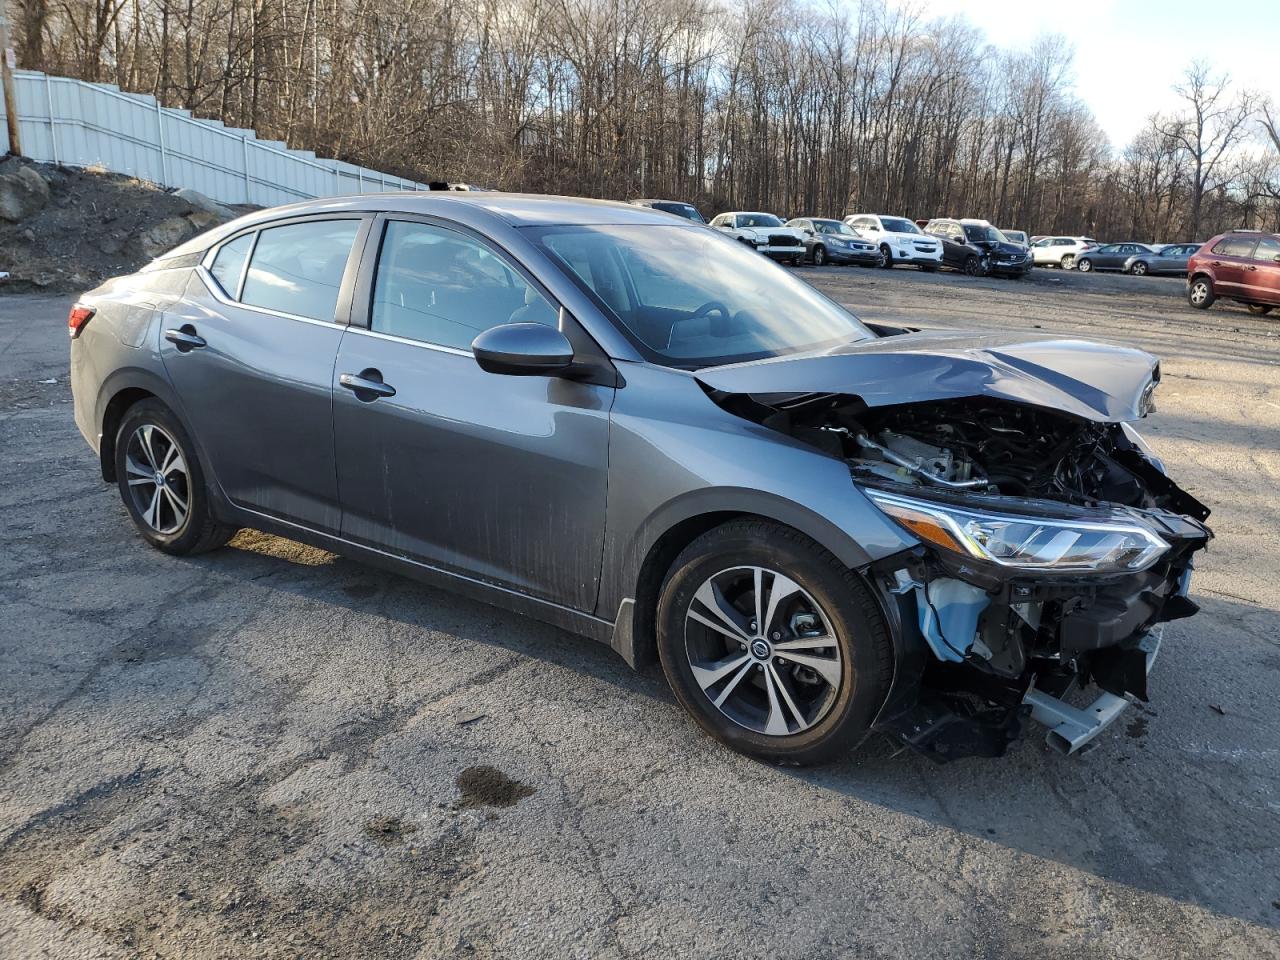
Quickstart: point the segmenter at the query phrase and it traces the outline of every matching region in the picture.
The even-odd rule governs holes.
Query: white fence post
[[[245,204],[248,205],[252,203],[251,196],[251,184],[249,166],[249,161],[248,140],[247,135],[241,135],[242,147],[242,160],[245,196]]]
[[[155,101],[155,112],[157,124],[157,136],[161,162],[162,185],[166,187],[171,186],[169,179],[166,148],[163,125],[163,109],[158,98]]]
[[[45,73],[45,90],[49,119],[50,141],[53,162],[56,166],[60,164],[57,140],[57,134],[54,113],[54,106],[52,94],[52,81],[49,75]]]

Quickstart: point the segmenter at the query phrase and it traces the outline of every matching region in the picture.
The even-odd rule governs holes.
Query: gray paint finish
[[[275,532],[342,551],[608,641],[652,546],[678,523],[711,514],[746,513],[770,518],[804,532],[853,568],[913,546],[913,538],[874,507],[855,487],[844,461],[725,411],[703,386],[735,392],[848,391],[879,403],[987,393],[1103,419],[1131,419],[1155,365],[1147,354],[1062,341],[1025,344],[1009,338],[902,336],[805,355],[691,373],[645,363],[609,320],[525,235],[525,226],[565,223],[653,224],[677,230],[669,216],[629,205],[553,198],[453,194],[446,196],[384,196],[319,201],[252,215],[179,248],[133,277],[110,282],[83,298],[100,311],[71,346],[77,423],[96,446],[112,400],[123,390],[146,390],[168,403],[184,421],[205,464],[215,509],[228,522]],[[468,351],[440,349],[371,333],[364,326],[383,218],[385,214],[437,223],[477,237],[504,256],[561,310],[561,328],[586,364],[560,376],[504,377],[482,371]],[[212,289],[202,268],[222,241],[280,220],[368,214],[346,269],[334,322],[310,321],[237,305]],[[374,374],[395,389],[394,396],[362,397],[341,385],[342,377]],[[159,303],[143,348],[129,347],[138,298]],[[206,345],[183,353],[161,333],[188,326]],[[189,279],[183,297],[161,297],[185,271]],[[617,646],[629,651],[631,622],[625,622]]]

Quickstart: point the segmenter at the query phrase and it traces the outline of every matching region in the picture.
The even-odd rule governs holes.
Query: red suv
[[[1208,309],[1218,297],[1245,303],[1250,313],[1264,315],[1280,304],[1280,235],[1256,231],[1234,230],[1217,236],[1200,248],[1188,261],[1188,301],[1193,308]]]

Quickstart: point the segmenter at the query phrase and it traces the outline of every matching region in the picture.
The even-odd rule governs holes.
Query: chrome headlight
[[[1044,571],[1133,572],[1146,568],[1170,548],[1168,544],[1148,528],[1136,522],[1055,519],[989,512],[901,496],[865,487],[862,491],[883,511],[915,535],[939,548],[1003,566]]]

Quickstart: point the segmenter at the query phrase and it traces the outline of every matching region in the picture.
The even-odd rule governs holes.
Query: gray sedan
[[[1154,249],[1149,253],[1134,254],[1127,259],[1123,267],[1124,271],[1135,275],[1158,274],[1174,274],[1185,275],[1190,257],[1200,248],[1201,244],[1191,243],[1189,244],[1170,244]]]
[[[1147,245],[1129,242],[1103,245],[1080,254],[1076,259],[1075,264],[1077,270],[1083,273],[1087,273],[1093,270],[1105,270],[1126,271],[1126,264],[1136,257],[1154,256],[1155,251]]]
[[[1155,357],[1134,349],[1049,339],[896,329],[868,324],[733,239],[644,207],[557,198],[456,192],[327,199],[256,213],[213,230],[84,296],[68,317],[75,419],[145,543],[174,556],[214,550],[245,526],[312,544],[597,638],[635,667],[658,660],[679,702],[702,728],[731,747],[774,762],[811,763],[843,754],[878,729],[937,759],[1002,753],[1028,716],[1049,725],[1049,742],[1067,753],[1085,746],[1136,697],[1143,698],[1164,622],[1196,611],[1186,594],[1193,556],[1208,541],[1207,509],[1169,480],[1130,423],[1146,414],[1159,377]],[[1094,704],[1081,711],[1058,698],[1076,687],[1093,688]]]

